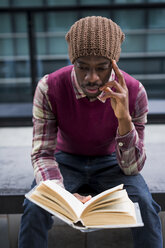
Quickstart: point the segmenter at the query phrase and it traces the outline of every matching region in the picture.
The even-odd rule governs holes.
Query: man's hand
[[[129,112],[128,97],[128,91],[124,78],[117,65],[115,61],[116,60],[112,60],[112,66],[116,75],[118,79],[118,82],[114,80],[115,81],[110,81],[105,84],[100,90],[104,91],[105,93],[105,95],[101,98],[104,100],[105,100],[110,97],[111,105],[117,118],[120,119],[130,118]]]
[[[129,104],[128,89],[123,76],[118,67],[115,61],[116,60],[112,60],[112,66],[116,75],[118,79],[118,83],[116,80],[107,82],[104,86],[99,89],[106,93],[105,94],[102,98],[103,100],[110,99],[111,105],[114,111],[114,113],[118,120],[119,126],[119,131],[120,135],[123,135],[131,131],[133,127],[132,126],[131,117],[129,111]]]
[[[85,196],[80,195],[77,193],[72,194],[79,200],[83,203],[85,203],[93,197],[91,195]]]

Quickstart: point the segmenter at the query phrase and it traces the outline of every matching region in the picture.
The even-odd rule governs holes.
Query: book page
[[[132,211],[132,207],[133,203],[128,199],[122,202],[118,202],[113,204],[109,204],[104,206],[101,206],[95,209],[93,209],[89,212],[86,213],[86,216],[94,213],[98,214],[96,213],[101,212],[114,212],[129,213],[129,215]]]
[[[84,210],[82,214],[83,215],[84,215],[88,212],[98,209],[108,206],[113,206],[111,205],[119,204],[128,200],[128,195],[125,189],[123,190],[121,190],[110,193],[110,195],[108,195],[99,199],[98,200],[93,202],[93,204],[88,205]]]
[[[39,193],[37,194],[41,197],[40,198],[44,197],[45,199],[45,204],[46,206],[46,201],[49,200],[51,202],[52,206],[57,205],[63,210],[61,211],[65,211],[67,212],[71,215],[73,220],[77,220],[78,218],[78,217],[75,213],[75,212],[65,199],[62,198],[62,197],[49,187],[44,184],[42,184],[38,186],[35,191],[31,196],[32,197],[35,195],[33,194]]]
[[[109,195],[114,192],[119,190],[123,189],[123,184],[121,184],[117,186],[102,192],[99,194],[93,197],[88,201],[84,204],[83,208],[85,209],[86,208],[90,205],[92,205],[96,203],[98,201],[99,201],[107,195]]]
[[[88,216],[84,217],[83,219],[83,223],[85,226],[89,226],[93,227],[98,226],[117,225],[123,225],[134,224],[134,226],[137,222],[136,221],[136,217],[131,215],[124,214],[119,212],[113,212],[115,213],[109,212],[104,212],[102,213],[98,213],[96,218],[95,214]]]
[[[60,219],[65,222],[69,225],[73,226],[73,224],[72,220],[71,220],[67,217],[62,214],[61,214],[50,208],[45,206],[45,205],[40,202],[36,201],[35,199],[31,198],[31,192],[29,192],[25,195],[27,199],[28,199],[39,206],[40,207],[44,209],[53,215],[54,215]]]
[[[134,205],[132,201],[128,198],[128,200],[124,202],[117,204],[108,206],[89,212],[85,215],[82,217],[82,221],[85,226],[109,225],[126,224],[135,224],[137,223]]]
[[[81,213],[83,210],[84,204],[80,201],[71,193],[55,183],[50,180],[49,180],[42,182],[42,183],[49,187],[57,193],[57,195],[58,195],[64,199],[64,201],[66,201],[71,207],[74,211],[78,218],[80,217]]]
[[[138,203],[134,203],[135,215],[136,215],[135,219],[136,217],[136,223],[132,224],[128,223],[123,224],[119,223],[114,224],[96,225],[97,224],[90,226],[92,225],[88,225],[84,227],[75,226],[73,227],[81,231],[82,232],[90,232],[97,231],[102,229],[121,228],[140,227],[144,226],[144,224],[141,217],[140,209]],[[118,215],[119,219],[121,218]]]
[[[48,198],[46,198],[37,192],[34,192],[31,196],[30,200],[31,199],[32,199],[36,202],[41,204],[41,205],[46,207],[48,209],[55,212],[56,213],[58,213],[62,215],[72,221],[74,221],[74,216],[72,216],[70,212],[67,211],[67,209],[63,208],[55,202],[51,200]]]

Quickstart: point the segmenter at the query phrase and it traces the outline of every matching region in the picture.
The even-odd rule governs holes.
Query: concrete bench
[[[22,203],[24,198],[24,194],[29,191],[33,177],[33,172],[30,158],[31,148],[30,143],[31,145],[32,128],[1,128],[0,131],[0,166],[1,170],[0,177],[0,214],[5,214],[22,213]],[[165,182],[164,178],[165,174],[165,164],[164,160],[165,142],[165,125],[147,125],[146,130],[146,145],[147,159],[144,167],[141,173],[144,177],[154,198],[161,206],[163,211],[165,211]]]
[[[28,155],[31,149],[27,148],[18,148],[20,149],[14,148],[8,148],[7,150],[6,157],[9,161],[9,163],[4,163],[1,169],[0,178],[0,214],[18,214],[23,212],[22,204],[24,199],[24,195],[29,191],[33,178],[33,174]],[[165,211],[165,179],[164,181],[165,171],[163,161],[162,162],[162,167],[158,162],[160,158],[159,153],[159,146],[152,145],[152,151],[150,155],[153,161],[147,161],[142,173],[148,184],[154,199],[159,203],[162,208],[162,211]],[[6,149],[1,148],[2,155],[4,155]],[[12,154],[14,157],[14,161],[12,161]],[[153,154],[153,150],[157,155]],[[27,159],[25,163],[25,158]],[[29,164],[27,163],[29,160]]]
[[[0,166],[1,170],[0,177],[0,215],[8,215],[9,233],[13,235],[12,229],[15,222],[15,217],[11,217],[14,215],[19,214],[19,218],[16,220],[19,226],[20,215],[23,211],[22,205],[24,198],[24,194],[29,191],[31,183],[33,179],[33,173],[31,165],[30,156],[31,148],[28,142],[31,141],[31,137],[23,137],[29,132],[30,136],[31,136],[31,128],[25,129],[12,129],[4,130],[0,129],[0,134],[1,138],[5,137],[4,131],[9,135],[13,133],[13,139],[7,145],[5,141],[0,146]],[[129,229],[117,230],[107,230],[90,233],[82,233],[70,227],[64,223],[56,219],[55,220],[55,224],[49,234],[49,248],[53,247],[56,243],[56,248],[65,246],[68,248],[81,247],[85,248],[90,247],[107,247],[106,243],[111,242],[114,244],[111,248],[124,247],[132,247],[131,235]],[[146,139],[147,160],[144,168],[141,173],[144,177],[154,198],[160,205],[165,212],[165,182],[164,177],[165,173],[164,162],[165,140],[162,136],[165,132],[165,125],[156,126],[148,125],[146,129]],[[163,223],[165,222],[165,215],[162,211],[161,216],[162,222]],[[65,243],[63,234],[66,236],[66,243]],[[16,142],[16,138],[21,140]],[[25,135],[22,137],[20,132]],[[58,239],[54,238],[58,236]],[[123,245],[127,243],[127,246]],[[165,228],[163,224],[163,229]],[[92,245],[93,242],[95,246]],[[9,247],[14,247],[13,245]]]

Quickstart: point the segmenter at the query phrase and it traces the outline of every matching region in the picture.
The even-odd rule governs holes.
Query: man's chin
[[[97,98],[100,94],[101,93],[93,94],[86,93],[86,95],[89,99],[93,99]]]

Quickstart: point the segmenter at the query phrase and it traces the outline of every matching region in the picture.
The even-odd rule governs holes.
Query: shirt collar
[[[86,96],[79,85],[77,79],[74,68],[73,66],[71,73],[71,79],[73,87],[76,97],[76,99],[80,99],[86,97]],[[109,81],[113,81],[115,78],[115,74],[113,69],[112,68],[111,74],[109,80]],[[90,101],[93,101],[97,99],[101,101],[102,102],[106,102],[102,100],[101,97],[103,94],[103,92],[95,98],[94,99],[90,99]]]

